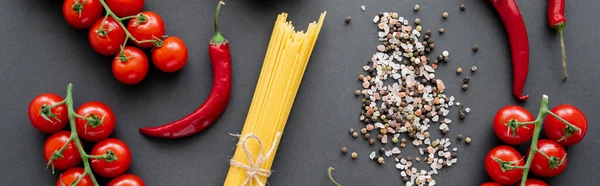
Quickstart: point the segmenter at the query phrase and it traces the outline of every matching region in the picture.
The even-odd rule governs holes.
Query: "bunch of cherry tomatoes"
[[[51,93],[44,93],[34,98],[30,103],[28,112],[29,118],[34,127],[38,130],[45,133],[52,134],[46,141],[44,145],[44,157],[48,164],[53,170],[64,171],[60,176],[56,184],[58,186],[75,185],[80,186],[91,186],[97,183],[91,172],[89,175],[85,173],[85,169],[77,166],[84,161],[91,158],[91,163],[85,162],[83,166],[89,169],[89,164],[91,164],[91,171],[98,175],[107,178],[115,178],[107,185],[112,186],[143,186],[144,182],[138,177],[132,174],[124,174],[131,164],[131,153],[127,145],[121,140],[114,138],[109,138],[115,128],[115,124],[116,120],[113,111],[106,105],[98,101],[94,101],[85,103],[78,108],[74,114],[75,122],[75,128],[71,128],[72,131],[65,131],[63,130],[70,121],[68,109],[68,104],[72,104],[67,101],[58,95]],[[89,155],[83,151],[79,137],[84,140],[91,142],[97,142]],[[76,136],[70,133],[76,131]],[[86,156],[86,160],[81,158]]]
[[[116,79],[121,82],[127,84],[135,84],[140,82],[144,79],[148,72],[149,64],[147,56],[140,48],[146,49],[151,48],[152,52],[152,61],[157,68],[165,72],[175,72],[183,68],[187,61],[188,53],[186,45],[180,38],[173,36],[165,36],[165,26],[161,17],[154,12],[148,11],[142,11],[144,4],[144,0],[65,0],[62,9],[65,20],[73,27],[80,29],[90,29],[88,35],[89,42],[91,46],[97,53],[108,56],[115,56],[112,65],[112,71]],[[130,39],[136,46],[125,46]],[[127,27],[123,22],[127,23]]]
[[[494,129],[496,136],[507,144],[514,145],[522,144],[530,140],[534,136],[532,144],[537,140],[537,151],[533,155],[530,165],[526,165],[527,153],[526,156],[521,155],[516,149],[508,145],[503,145],[493,148],[487,155],[485,159],[485,167],[488,174],[494,182],[483,183],[482,186],[489,186],[512,185],[522,180],[524,176],[524,171],[527,168],[535,175],[546,178],[556,176],[562,173],[568,163],[567,152],[563,146],[569,146],[579,143],[584,137],[586,133],[588,125],[587,119],[580,109],[568,104],[561,104],[548,111],[546,108],[540,112],[548,114],[543,123],[543,129],[548,139],[540,139],[539,141],[533,131],[538,127],[542,127],[541,123],[537,124],[532,115],[525,109],[519,106],[512,105],[504,107],[497,112],[494,119]],[[526,186],[548,186],[543,181],[530,178],[526,180]],[[571,124],[570,128],[565,122]]]

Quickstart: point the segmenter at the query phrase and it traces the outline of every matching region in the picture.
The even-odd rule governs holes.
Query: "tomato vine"
[[[524,166],[519,166],[511,162],[507,162],[500,159],[496,160],[501,167],[503,167],[503,171],[507,170],[518,169],[523,169],[523,173],[520,185],[525,186],[526,184],[528,174],[532,165],[533,159],[537,152],[539,154],[547,160],[549,165],[552,170],[564,164],[566,159],[566,154],[561,157],[557,157],[549,155],[543,152],[538,149],[538,145],[539,137],[545,117],[548,115],[555,118],[566,125],[565,131],[570,131],[577,132],[582,130],[582,129],[562,118],[548,109],[548,95],[543,95],[539,112],[535,120],[533,121],[520,121],[512,120],[507,123],[507,125],[511,124],[514,126],[525,127],[532,124],[535,126],[531,143],[525,164]]]
[[[100,160],[104,160],[109,162],[117,160],[117,156],[111,151],[109,151],[102,155],[91,155],[86,153],[81,143],[80,139],[76,130],[76,118],[84,118],[89,121],[96,120],[89,117],[83,116],[76,114],[73,107],[72,88],[72,84],[68,84],[67,88],[67,92],[66,96],[64,100],[56,104],[50,106],[51,108],[65,104],[67,106],[69,122],[70,127],[72,131],[68,140],[60,149],[55,151],[48,162],[47,166],[52,167],[53,173],[54,173],[53,161],[62,158],[62,153],[72,141],[75,144],[83,162],[84,167],[84,171],[83,175],[78,177],[71,185],[76,185],[83,180],[86,175],[89,176],[95,186],[99,186],[99,185],[95,178],[90,165],[89,159]],[[101,120],[96,122],[102,122]]]

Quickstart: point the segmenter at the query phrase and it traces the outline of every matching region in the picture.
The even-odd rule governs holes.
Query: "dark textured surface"
[[[116,81],[111,72],[111,58],[98,56],[89,46],[86,32],[73,29],[63,20],[61,11],[62,1],[25,0],[0,1],[0,104],[0,158],[0,185],[54,185],[58,175],[53,175],[47,170],[41,153],[46,136],[34,129],[29,122],[26,112],[29,101],[42,92],[53,92],[64,96],[66,84],[73,82],[75,107],[87,101],[98,100],[107,103],[116,113],[117,125],[114,136],[128,143],[134,156],[129,172],[139,175],[149,185],[223,185],[235,142],[229,133],[240,132],[250,103],[276,15],[283,11],[289,13],[297,28],[304,29],[309,22],[317,19],[320,12],[326,10],[328,15],[305,75],[273,166],[275,171],[269,181],[273,185],[330,185],[326,175],[327,166],[336,167],[334,175],[342,185],[402,185],[399,173],[391,162],[381,165],[368,160],[367,155],[379,146],[369,146],[363,139],[353,139],[347,132],[349,127],[360,128],[358,120],[360,101],[352,94],[360,85],[356,80],[362,66],[375,51],[377,30],[371,20],[379,11],[398,11],[400,15],[410,19],[421,18],[424,28],[436,31],[443,26],[446,34],[433,33],[437,54],[444,50],[450,51],[451,61],[438,69],[436,76],[446,81],[447,93],[472,109],[465,122],[457,122],[457,112],[453,109],[450,136],[453,140],[457,133],[472,137],[474,142],[468,146],[460,144],[459,163],[443,170],[435,178],[439,185],[476,185],[488,180],[482,162],[488,150],[501,143],[493,134],[491,123],[494,113],[504,105],[516,103],[511,94],[511,64],[507,39],[499,18],[488,2],[471,0],[419,1],[421,9],[417,14],[412,11],[415,0],[348,1],[344,0],[290,0],[286,1],[232,0],[222,9],[221,30],[231,43],[233,59],[233,89],[231,102],[225,113],[213,127],[195,136],[178,140],[163,140],[144,137],[137,131],[139,127],[170,122],[194,110],[208,95],[211,85],[211,72],[206,46],[212,34],[212,18],[216,1],[200,1],[186,0],[170,1],[148,0],[144,9],[155,11],[163,17],[169,35],[177,35],[185,41],[190,51],[190,58],[184,70],[175,74],[165,74],[152,67],[148,76],[140,85],[126,86]],[[596,168],[600,166],[595,149],[600,143],[599,129],[595,123],[600,120],[596,102],[599,63],[596,57],[600,47],[599,25],[596,14],[600,1],[568,1],[566,14],[568,22],[565,32],[570,78],[565,84],[561,81],[559,36],[547,27],[545,0],[518,0],[529,34],[531,66],[525,92],[533,97],[522,105],[536,114],[542,93],[550,96],[550,106],[568,102],[579,107],[587,114],[590,125],[587,137],[580,144],[568,148],[569,164],[562,175],[548,180],[551,185],[593,185],[597,183]],[[469,91],[459,90],[463,76],[472,74],[465,69],[476,64],[480,69],[472,76]],[[360,154],[356,161],[339,152],[342,145]],[[454,72],[457,66],[464,66],[465,72],[459,77]],[[411,146],[402,153],[415,154],[417,149]],[[467,10],[462,13],[459,9],[460,3],[466,3]],[[470,50],[477,43],[480,49],[476,55]],[[441,14],[449,11],[450,17],[443,22]],[[344,18],[352,15],[351,24],[345,25]],[[366,11],[359,10],[362,4],[366,5]],[[432,130],[434,136],[439,136],[438,130]],[[520,146],[522,154],[527,146]]]

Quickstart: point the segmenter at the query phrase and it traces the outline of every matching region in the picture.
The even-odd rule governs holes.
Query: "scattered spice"
[[[366,6],[362,5],[361,8],[362,11],[365,11],[366,10]]]
[[[361,134],[363,134],[363,135],[367,133],[367,129],[366,128],[362,128],[361,130]]]
[[[418,18],[416,18],[414,22],[416,25],[420,25],[421,24],[421,20]]]
[[[416,12],[418,12],[420,8],[421,7],[417,4],[415,4],[413,10]]]
[[[375,139],[374,138],[370,138],[369,140],[369,144],[372,145],[375,143]]]
[[[478,45],[474,45],[473,47],[473,51],[476,52],[478,51],[479,47]]]
[[[465,4],[461,4],[460,6],[460,10],[464,11],[466,9]]]
[[[345,19],[345,23],[348,24],[349,24],[351,20],[351,16],[347,16]]]
[[[443,29],[445,28],[440,28],[439,31],[439,33],[443,34],[445,30]]]
[[[351,128],[349,130],[350,134],[353,134],[355,131],[355,129]]]
[[[448,12],[443,12],[442,14],[442,18],[447,19],[449,15]]]
[[[465,143],[468,144],[470,144],[472,140],[470,137],[466,137],[465,139]]]
[[[356,152],[352,152],[351,157],[354,159],[356,159],[358,155]]]
[[[347,147],[343,146],[345,147],[342,147],[341,152],[342,150],[342,153],[346,154],[348,151]]]
[[[357,136],[358,138],[358,132],[354,131],[352,134],[352,136],[356,138]]]
[[[469,89],[468,88],[468,83],[467,85],[466,83],[462,85],[462,89],[465,90]]]
[[[398,143],[398,138],[392,138],[392,143],[395,143],[393,144]]]
[[[477,71],[477,66],[472,66],[471,69],[472,73],[473,72]]]
[[[459,141],[463,139],[463,135],[462,134],[458,134],[457,136],[457,140],[459,140]]]
[[[458,74],[462,73],[462,68],[461,67],[457,67],[456,72]]]
[[[384,162],[384,158],[382,157],[378,157],[377,160],[379,164],[383,164]]]
[[[468,76],[466,76],[463,80],[464,83],[467,84],[470,82],[470,77]]]

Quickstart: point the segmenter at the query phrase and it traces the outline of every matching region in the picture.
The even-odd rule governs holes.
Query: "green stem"
[[[557,29],[557,30],[559,34],[560,38],[561,47],[562,61],[563,70],[564,78],[563,80],[567,80],[567,72],[566,55],[565,46],[564,42],[563,31],[564,26],[561,27]]]
[[[49,107],[49,108],[53,108],[61,105],[66,103],[66,99],[63,100],[57,103],[50,106]]]
[[[557,119],[563,123],[568,126],[576,129],[577,131],[581,130],[580,128],[576,126],[565,120],[559,116],[554,113],[550,111],[546,111],[548,112],[548,114]]]
[[[77,114],[75,112],[73,107],[72,92],[72,83],[69,83],[67,87],[67,94],[65,99],[66,101],[68,111],[68,115],[72,132],[71,133],[71,137],[77,148],[80,154],[84,167],[84,172],[83,176],[88,175],[89,175],[92,181],[94,186],[99,186],[99,185],[94,176],[92,172],[91,167],[88,160],[89,155],[86,153],[81,144],[80,140],[76,131],[76,127],[75,118]]]
[[[342,186],[342,185],[338,183],[333,179],[332,175],[332,171],[335,170],[333,167],[329,167],[328,170],[328,176],[331,181],[337,186]]]
[[[214,31],[215,33],[211,41],[212,44],[221,44],[227,42],[227,41],[221,33],[220,34],[218,23],[219,15],[221,7],[221,6],[225,4],[223,1],[219,1],[218,5],[217,6],[214,18]]]
[[[135,18],[138,16],[136,15],[131,15],[133,16],[128,16],[120,18],[119,21],[122,21],[130,19]]]
[[[552,161],[553,160],[552,157],[549,156],[543,152],[538,149],[536,149],[537,153],[538,153],[547,159],[547,160]]]
[[[128,38],[137,43],[153,42],[157,40],[146,40],[140,41],[134,37],[132,35],[127,29],[127,28],[122,22],[122,20],[133,18],[137,17],[135,16],[131,17],[131,16],[120,18],[113,13],[106,3],[105,0],[99,0],[105,10],[107,15],[111,16],[114,19],[119,21],[116,21],[125,33],[127,37],[125,38]],[[126,44],[122,45],[125,46],[125,45]]]
[[[542,123],[546,115],[549,111],[548,110],[548,97],[547,95],[543,95],[541,103],[540,110],[537,117],[536,118],[534,131],[530,148],[529,153],[528,152],[526,163],[523,169],[523,174],[521,182],[521,186],[525,186],[527,178],[528,173],[530,169],[532,161],[534,156],[537,151],[537,146],[538,140],[543,123]]]

